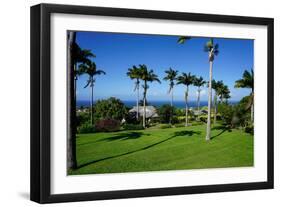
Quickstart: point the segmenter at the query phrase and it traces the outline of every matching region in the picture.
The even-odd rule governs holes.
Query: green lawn
[[[150,129],[134,131],[124,131],[108,133],[79,134],[77,138],[77,151],[78,169],[68,173],[71,174],[115,173],[125,172],[171,170],[209,168],[253,166],[253,136],[240,130],[234,129],[230,131],[223,128],[224,127],[217,126],[212,129],[212,140],[208,142],[205,141],[205,125],[193,126],[176,128],[160,129]]]

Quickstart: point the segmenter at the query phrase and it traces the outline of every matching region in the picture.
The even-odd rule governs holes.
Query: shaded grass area
[[[205,125],[194,126],[162,129],[150,129],[134,131],[125,131],[106,133],[79,134],[77,138],[77,153],[78,169],[68,173],[71,174],[115,173],[126,172],[156,171],[165,170],[173,170],[211,168],[253,166],[253,136],[242,131],[235,129],[230,130],[222,126],[215,126],[212,130],[212,140],[208,142],[205,141]]]

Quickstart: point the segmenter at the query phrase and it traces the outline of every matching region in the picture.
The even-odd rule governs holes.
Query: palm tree
[[[203,78],[202,76],[198,77],[195,77],[193,85],[197,87],[197,110],[199,116],[200,104],[200,99],[201,87],[205,85],[207,83]]]
[[[230,91],[227,85],[224,85],[223,90],[222,97],[225,101],[227,103],[229,98],[231,98],[230,93]]]
[[[129,79],[136,80],[135,82],[135,86],[134,91],[138,90],[137,91],[137,113],[136,117],[138,121],[139,119],[139,90],[140,80],[141,72],[140,74],[140,69],[138,68],[134,65],[131,67],[133,68],[129,68],[127,74],[128,78],[129,77],[131,78]]]
[[[184,73],[177,78],[177,84],[184,84],[182,85],[186,86],[185,97],[185,117],[186,115],[185,122],[185,126],[188,126],[188,109],[189,111],[188,106],[188,94],[189,86],[193,84],[194,82],[195,77],[193,74],[192,76],[190,72],[188,74]]]
[[[235,83],[235,87],[238,88],[250,88],[251,90],[250,97],[249,101],[248,106],[251,107],[251,121],[253,124],[254,118],[254,73],[252,68],[251,71],[245,70],[243,74],[242,79],[237,80]]]
[[[216,124],[217,114],[217,99],[220,92],[221,90],[222,92],[223,85],[224,87],[223,81],[218,81],[212,80],[212,90],[213,88],[215,92],[214,97],[214,124]]]
[[[75,169],[77,168],[76,151],[76,125],[75,121],[76,119],[76,115],[75,106],[71,108],[75,108],[69,112],[69,119],[71,123],[71,127],[69,131],[69,135],[67,139],[67,168],[68,170]],[[67,66],[68,72],[70,76],[70,85],[71,97],[74,97],[75,91],[73,87],[74,87],[74,70],[75,60],[74,62],[75,52],[76,36],[76,32],[70,31],[67,36]],[[74,99],[71,99],[72,103],[70,103],[74,106],[76,104]]]
[[[95,76],[103,74],[103,75],[107,74],[102,70],[97,70],[96,64],[95,63],[90,61],[85,64],[80,65],[80,66],[79,70],[83,72],[84,73],[88,74],[89,78],[87,81],[87,84],[83,87],[85,88],[89,86],[91,89],[91,123],[93,126],[93,89],[95,82],[96,81]]]
[[[213,39],[212,37],[205,45],[204,49],[207,53],[208,51],[209,68],[209,81],[208,98],[208,114],[206,132],[206,140],[209,141],[211,136],[211,115],[212,89],[212,78],[213,62],[216,54],[217,56],[218,54],[218,44],[214,44]]]
[[[174,81],[176,80],[178,72],[177,70],[173,70],[172,68],[169,68],[170,69],[165,71],[165,72],[167,75],[162,79],[168,81],[169,81],[169,87],[168,94],[171,94],[171,109],[172,109],[171,113],[172,113],[170,117],[170,125],[172,121],[173,111],[173,89],[175,84]]]
[[[230,96],[230,91],[227,85],[224,85],[223,82],[221,86],[217,88],[217,95],[220,99],[220,103],[223,103],[224,99],[226,103],[228,98],[229,100]]]
[[[143,125],[144,129],[146,126],[146,101],[147,91],[149,87],[148,84],[148,82],[152,82],[157,81],[155,82],[161,83],[161,82],[158,78],[158,77],[154,72],[153,70],[148,70],[147,66],[143,64],[141,65],[139,65],[140,73],[140,79],[143,80],[144,84],[143,85],[144,92],[143,90]]]
[[[90,51],[92,50],[82,49],[81,49],[79,45],[76,42],[73,47],[73,53],[74,69],[73,67],[74,73],[74,99],[76,103],[76,88],[78,77],[79,76],[83,74],[83,71],[79,70],[79,68],[78,63],[85,64],[91,61],[90,57],[91,58],[95,58],[96,56]]]

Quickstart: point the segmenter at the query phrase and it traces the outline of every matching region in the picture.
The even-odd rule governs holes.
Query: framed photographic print
[[[41,4],[31,7],[31,200],[42,203],[94,200],[217,192],[273,188],[273,19],[267,18],[217,15],[111,8]]]

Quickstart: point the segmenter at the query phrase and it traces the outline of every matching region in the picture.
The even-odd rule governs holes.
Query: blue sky
[[[197,76],[201,76],[208,81],[209,73],[209,68],[208,55],[203,49],[204,44],[208,41],[208,38],[203,38],[199,37],[193,38],[184,44],[177,44],[177,36],[111,33],[95,32],[77,32],[77,43],[84,49],[90,49],[97,57],[92,59],[96,64],[98,68],[105,71],[106,75],[97,76],[94,91],[94,99],[105,99],[113,96],[125,100],[135,100],[136,96],[134,90],[134,82],[126,76],[127,69],[134,65],[145,64],[157,74],[162,83],[150,83],[147,96],[149,100],[169,100],[170,96],[167,94],[168,88],[168,82],[162,79],[165,75],[164,71],[170,67],[181,72],[190,72]],[[236,101],[249,94],[251,90],[245,89],[238,89],[234,88],[235,81],[241,78],[244,70],[252,68],[254,59],[253,48],[254,40],[229,39],[215,38],[214,41],[219,44],[219,55],[215,58],[213,72],[213,78],[216,80],[223,80],[225,84],[229,86],[231,93],[231,100]],[[77,100],[89,100],[90,96],[90,88],[84,88],[87,80],[87,75],[83,75],[79,77],[77,84]],[[176,85],[174,91],[174,100],[184,100],[184,87],[181,85]],[[189,90],[190,101],[196,100],[196,88],[192,85]],[[201,100],[207,100],[207,89],[205,86],[202,91]]]

